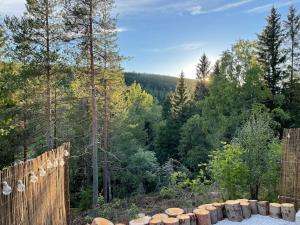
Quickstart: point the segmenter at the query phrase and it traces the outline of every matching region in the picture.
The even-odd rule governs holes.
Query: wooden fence
[[[0,189],[0,225],[65,225],[69,224],[69,195],[68,162],[69,144],[64,144],[56,149],[46,152],[35,159],[24,162],[11,167],[6,168],[0,172],[0,180],[1,184]],[[11,193],[8,192],[11,187]]]
[[[283,135],[283,154],[281,162],[281,172],[280,189],[280,193],[279,200],[282,202],[289,202],[294,203],[298,209],[300,206],[300,161],[299,163],[300,157],[300,128],[296,129],[285,129]]]

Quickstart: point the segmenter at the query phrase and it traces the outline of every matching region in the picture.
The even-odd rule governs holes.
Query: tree
[[[201,56],[201,57],[196,69],[197,71],[196,75],[197,77],[197,82],[194,94],[194,99],[197,100],[201,100],[208,95],[208,90],[205,82],[207,81],[210,71],[210,63],[205,53]]]
[[[271,127],[272,123],[270,116],[266,113],[265,108],[259,107],[254,107],[252,114],[243,126],[234,142],[239,144],[245,151],[243,159],[249,170],[249,178],[248,176],[249,191],[252,199],[257,199],[259,195],[259,191],[263,184],[264,176],[269,170],[268,164],[269,166],[270,157],[273,157],[269,147],[271,143],[276,143],[276,139],[273,131]]]
[[[92,151],[93,184],[93,208],[95,209],[97,205],[98,195],[99,190],[98,183],[98,141],[98,103],[96,83],[97,77],[96,65],[99,65],[99,60],[101,57],[96,50],[96,46],[101,42],[97,34],[97,30],[101,30],[100,23],[101,25],[101,15],[99,14],[101,6],[101,1],[97,0],[86,0],[82,1],[76,0],[69,0],[65,7],[66,12],[65,19],[66,26],[72,37],[74,45],[80,47],[80,53],[77,57],[78,62],[87,70],[90,77],[89,83],[90,87],[91,108],[92,114],[91,116],[92,120],[91,143]],[[78,33],[75,37],[74,33]]]
[[[285,39],[287,56],[288,70],[290,74],[289,91],[289,98],[288,96],[290,106],[292,105],[295,86],[294,84],[295,80],[294,76],[295,72],[299,71],[299,63],[298,63],[300,55],[299,37],[300,33],[300,17],[297,13],[297,9],[293,4],[289,9],[289,13],[286,20],[284,22],[284,30],[286,34]]]
[[[171,96],[170,98],[171,106],[171,115],[175,118],[180,119],[184,117],[186,117],[186,112],[187,106],[189,102],[189,98],[183,72],[181,72],[180,77],[175,90]]]
[[[61,46],[63,34],[62,29],[62,22],[59,14],[61,6],[58,0],[27,0],[26,5],[26,12],[25,14],[26,18],[31,19],[33,31],[32,40],[35,52],[33,56],[35,65],[40,74],[38,74],[46,77],[45,83],[46,87],[45,102],[45,111],[47,128],[46,135],[47,145],[49,149],[53,149],[55,137],[54,136],[54,126],[52,104],[53,104],[52,93],[53,89],[52,84],[54,76],[57,72],[57,68],[56,67],[59,63],[61,50]]]
[[[265,73],[264,78],[268,86],[271,90],[273,97],[271,100],[270,106],[272,110],[276,105],[275,96],[280,93],[283,82],[285,76],[282,70],[283,63],[285,62],[285,55],[282,50],[284,38],[283,31],[282,31],[280,19],[281,17],[277,10],[273,7],[270,14],[267,18],[267,24],[263,30],[261,34],[258,35],[258,48],[257,46],[258,54],[258,60],[260,61],[264,68]]]

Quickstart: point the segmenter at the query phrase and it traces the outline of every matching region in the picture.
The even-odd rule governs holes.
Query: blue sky
[[[252,40],[256,38],[256,34],[261,31],[265,23],[265,18],[268,14],[272,5],[276,6],[285,18],[290,4],[293,3],[300,9],[300,0],[117,0],[117,6],[116,10],[119,14],[119,42],[121,53],[131,59],[123,63],[125,71],[131,71],[164,74],[176,76],[183,70],[188,77],[194,77],[195,73],[195,67],[200,56],[205,52],[213,62],[216,60],[222,52],[238,39],[248,39]],[[20,15],[24,9],[24,0],[0,0],[0,14],[13,14]]]

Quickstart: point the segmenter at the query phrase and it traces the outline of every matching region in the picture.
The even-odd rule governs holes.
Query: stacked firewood
[[[281,204],[277,203],[270,203],[267,201],[262,201],[243,199],[236,200],[229,200],[224,203],[216,203],[200,205],[197,209],[194,209],[192,213],[186,213],[183,209],[177,208],[172,208],[166,209],[164,213],[156,214],[151,217],[143,214],[136,219],[130,221],[128,225],[212,225],[226,218],[230,221],[236,222],[240,222],[251,217],[251,215],[259,214],[265,216],[269,216],[277,219],[281,218],[288,221],[295,221],[295,213],[296,215],[294,204],[286,203]],[[91,225],[113,225],[111,222],[102,218],[96,218]],[[115,224],[118,225],[126,225],[124,224]]]

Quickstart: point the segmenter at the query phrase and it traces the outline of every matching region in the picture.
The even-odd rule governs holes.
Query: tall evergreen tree
[[[196,69],[197,73],[196,74],[197,78],[197,82],[194,94],[194,99],[197,101],[201,100],[208,95],[208,89],[205,83],[209,75],[210,71],[210,63],[205,53],[201,56],[201,57]]]
[[[171,105],[171,113],[174,118],[179,118],[184,116],[187,105],[189,101],[189,98],[187,88],[185,81],[184,74],[185,73],[181,72],[179,80],[176,87],[175,92],[171,95],[170,99]]]
[[[283,63],[285,62],[285,55],[282,50],[283,46],[284,37],[281,25],[280,19],[281,17],[277,10],[273,7],[270,14],[267,18],[267,24],[263,30],[261,34],[258,35],[258,59],[262,64],[264,68],[265,72],[264,78],[273,95],[273,99],[271,100],[270,107],[274,108],[276,104],[274,99],[275,95],[279,94],[281,90],[282,84],[285,76],[282,70]]]
[[[62,21],[60,15],[61,7],[59,0],[26,0],[26,10],[25,14],[27,18],[32,20],[33,35],[31,40],[34,45],[35,52],[33,56],[35,65],[39,73],[38,75],[45,77],[45,104],[46,126],[47,127],[46,132],[47,147],[51,149],[54,147],[54,134],[53,103],[52,94],[53,96],[53,89],[52,84],[58,69],[56,67],[59,62],[61,50],[62,36]]]
[[[213,70],[213,75],[216,77],[220,77],[221,75],[220,62],[218,59],[215,63]]]
[[[293,99],[293,95],[295,87],[294,83],[295,79],[294,75],[299,69],[300,50],[299,42],[300,34],[300,17],[297,13],[297,9],[293,4],[289,9],[289,13],[286,20],[284,22],[284,28],[286,35],[285,39],[286,45],[287,58],[288,70],[289,75],[290,73],[289,92],[289,103],[291,106]]]

